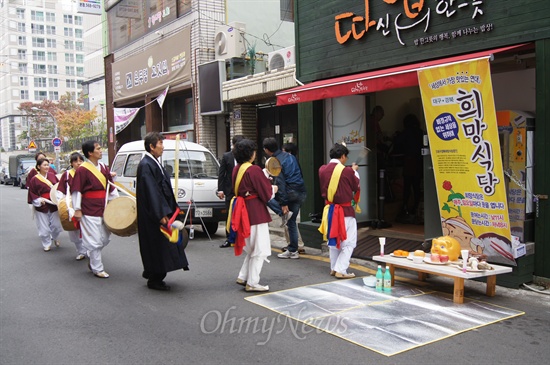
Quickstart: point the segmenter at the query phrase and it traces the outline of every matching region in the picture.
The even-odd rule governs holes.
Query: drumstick
[[[109,181],[108,180],[108,184],[114,187],[120,191],[125,193],[126,194],[135,201],[136,199],[137,198],[129,194],[129,191],[124,188],[120,187],[115,184],[114,184]]]
[[[355,164],[359,164],[368,154],[368,152],[372,151],[369,148],[365,147],[363,147],[363,148],[359,153],[359,155],[355,161]]]

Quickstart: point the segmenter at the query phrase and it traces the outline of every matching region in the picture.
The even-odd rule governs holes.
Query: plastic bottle
[[[195,226],[191,225],[189,233],[189,239],[194,239],[194,227]]]
[[[383,289],[383,274],[381,265],[378,265],[378,269],[376,275],[376,282],[375,289],[378,291],[382,291]]]
[[[391,284],[392,278],[389,266],[386,266],[386,268],[383,277],[383,288],[384,292],[391,292],[392,289]]]

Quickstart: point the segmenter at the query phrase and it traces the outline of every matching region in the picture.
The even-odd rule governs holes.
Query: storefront
[[[548,147],[545,143],[549,136],[550,98],[549,90],[550,78],[550,3],[518,4],[512,0],[476,1],[383,1],[327,2],[319,0],[303,0],[296,3],[295,11],[297,62],[297,77],[304,85],[277,93],[278,105],[298,105],[299,134],[313,137],[301,141],[300,161],[311,197],[319,197],[317,174],[318,167],[327,161],[329,147],[335,142],[346,142],[351,152],[350,161],[358,161],[362,178],[362,213],[357,219],[364,224],[377,223],[379,229],[391,225],[413,233],[421,226],[424,237],[428,239],[441,234],[444,228],[441,202],[437,200],[440,176],[434,176],[434,151],[429,154],[428,137],[424,138],[424,155],[421,176],[423,189],[420,203],[415,207],[412,199],[404,203],[403,173],[411,165],[404,159],[409,155],[393,145],[403,128],[403,122],[412,115],[418,119],[425,135],[433,127],[433,120],[425,117],[427,102],[423,99],[419,85],[419,71],[488,58],[496,113],[502,118],[508,110],[517,110],[527,116],[529,128],[521,131],[515,137],[531,144],[510,151],[510,132],[518,133],[511,124],[491,117],[485,120],[495,131],[501,126],[500,145],[503,150],[529,154],[524,162],[525,177],[513,177],[508,161],[514,161],[507,152],[500,170],[506,172],[505,202],[522,203],[520,207],[511,208],[513,219],[522,220],[521,234],[523,242],[534,242],[536,255],[532,255],[535,276],[550,277],[550,246],[544,243],[550,238],[550,228],[542,223],[550,221],[547,195],[550,190],[548,162],[537,159],[536,166],[529,170],[535,150],[537,156],[548,156]],[[303,206],[302,219],[322,209],[322,199],[311,198]],[[409,214],[403,214],[403,208],[414,209],[415,220],[408,221]],[[482,240],[483,227],[476,227],[474,235]],[[466,172],[464,179],[476,178]],[[372,151],[364,156],[365,146]],[[512,198],[511,192],[522,196]],[[451,75],[458,79],[465,75]]]

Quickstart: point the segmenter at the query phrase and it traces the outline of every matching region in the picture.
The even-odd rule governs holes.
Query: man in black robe
[[[188,238],[186,230],[179,231],[183,236],[181,241],[177,243],[171,243],[160,230],[161,225],[166,225],[178,207],[171,184],[170,177],[158,160],[162,155],[164,149],[163,142],[164,138],[159,132],[151,132],[146,135],[144,141],[146,153],[138,166],[136,188],[137,206],[138,232],[140,251],[144,268],[143,277],[148,280],[147,284],[148,288],[158,290],[170,290],[170,288],[163,280],[168,272],[180,269],[188,270],[188,262],[184,251]]]

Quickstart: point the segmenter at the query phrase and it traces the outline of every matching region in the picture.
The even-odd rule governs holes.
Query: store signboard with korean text
[[[509,217],[498,130],[488,58],[463,62],[418,71],[418,75],[435,178],[443,231],[444,235],[452,236],[460,242],[462,249],[467,249],[486,256],[493,262],[514,265]]]
[[[550,37],[550,1],[484,0],[350,0],[346,1],[302,0],[297,3],[295,18],[300,30],[296,35],[297,59],[300,82],[305,82],[433,59],[504,46],[529,42]]]
[[[163,88],[169,85],[174,85],[191,80],[191,75],[190,26],[173,36],[162,38],[160,42],[135,55],[114,62],[112,66],[114,100],[117,101],[149,93]]]

